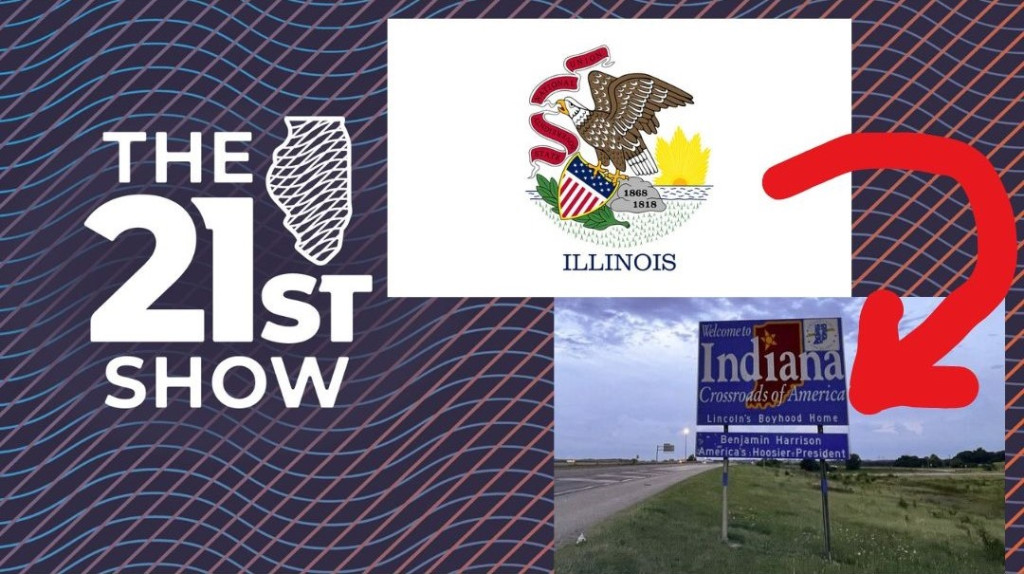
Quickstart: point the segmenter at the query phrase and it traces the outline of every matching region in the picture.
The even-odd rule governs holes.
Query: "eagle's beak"
[[[555,103],[557,103],[559,111],[562,114],[568,115],[568,112],[564,99],[560,99]]]

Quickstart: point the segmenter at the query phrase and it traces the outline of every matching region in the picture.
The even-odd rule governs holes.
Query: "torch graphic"
[[[266,188],[270,196],[285,214],[284,225],[296,238],[295,249],[312,263],[322,266],[332,260],[341,250],[344,232],[351,218],[351,145],[343,117],[337,116],[311,117],[289,116],[284,119],[288,130],[286,141],[274,150],[272,164],[266,176]]]

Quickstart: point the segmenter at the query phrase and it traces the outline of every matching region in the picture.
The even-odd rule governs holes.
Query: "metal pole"
[[[724,461],[722,479],[722,533],[721,533],[723,542],[728,542],[728,509],[727,496],[728,480],[729,458],[724,456]],[[728,425],[724,425],[724,432],[728,434]]]
[[[658,456],[660,451],[661,446],[657,444],[656,449],[656,456],[655,461],[657,464],[658,460]]]
[[[832,561],[831,549],[830,528],[830,521],[828,499],[827,463],[824,458],[820,460],[821,468],[821,482],[822,504],[822,513],[825,555],[827,560]],[[818,425],[818,433],[823,435],[823,425]]]

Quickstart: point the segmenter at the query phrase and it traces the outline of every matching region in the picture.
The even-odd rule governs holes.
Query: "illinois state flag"
[[[784,201],[770,200],[760,186],[766,168],[850,130],[850,21],[678,21],[388,20],[388,291],[390,296],[842,296],[850,295],[850,179],[837,177],[814,192]],[[355,154],[365,144],[354,135]]]

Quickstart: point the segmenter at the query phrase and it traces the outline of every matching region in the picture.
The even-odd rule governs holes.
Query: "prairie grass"
[[[555,570],[560,573],[647,572],[693,572],[826,573],[1003,572],[1003,476],[1001,472],[944,473],[880,472],[832,472],[830,495],[833,561],[824,560],[819,476],[794,467],[770,468],[735,464],[730,470],[729,502],[730,545],[720,541],[721,507],[720,473],[708,472],[681,483],[587,531],[587,543],[556,549]]]

